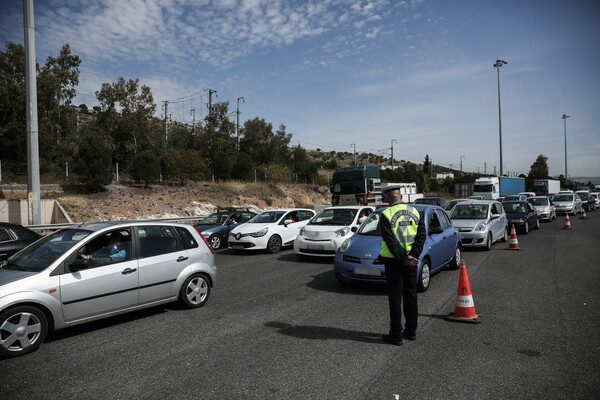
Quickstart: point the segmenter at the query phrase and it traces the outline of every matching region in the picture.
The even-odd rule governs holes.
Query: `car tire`
[[[419,275],[417,286],[418,292],[424,292],[428,290],[430,283],[431,274],[430,265],[428,259],[423,259],[420,264],[421,264],[421,269]]]
[[[277,235],[274,235],[269,238],[267,245],[267,250],[271,253],[273,254],[279,252],[282,246],[282,242],[281,237]]]
[[[461,260],[461,249],[460,245],[457,244],[457,246],[455,250],[455,254],[453,259],[452,259],[448,265],[449,268],[455,270],[453,269],[458,269],[460,268]]]
[[[524,234],[528,234],[529,232],[529,222],[527,221],[525,221],[525,226],[524,224],[523,232]]]
[[[503,242],[507,242],[509,237],[508,228],[508,226],[506,226],[504,232],[503,236],[501,240]]]
[[[209,243],[214,250],[217,250],[222,246],[223,242],[222,237],[218,234],[214,234],[209,237]]]
[[[38,349],[41,344],[44,340],[48,331],[48,320],[44,312],[37,308],[32,306],[19,306],[5,310],[0,316],[0,358],[9,358],[19,356],[30,353]]]
[[[489,232],[487,237],[485,249],[488,251],[492,249],[491,248],[493,243],[492,235],[491,232]]]
[[[540,218],[536,219],[535,228],[536,230],[540,228],[540,223],[539,219]]]
[[[186,279],[180,291],[180,303],[187,308],[195,308],[202,307],[207,301],[210,296],[211,289],[208,277],[204,274],[200,273],[191,276]]]

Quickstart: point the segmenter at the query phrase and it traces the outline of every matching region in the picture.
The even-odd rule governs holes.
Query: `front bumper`
[[[378,284],[376,285],[386,284],[385,266],[379,262],[377,258],[366,259],[339,252],[337,252],[334,259],[334,271],[337,281],[348,284]]]
[[[331,239],[321,240],[316,240],[308,239],[302,236],[298,236],[294,242],[294,252],[301,255],[321,257],[334,257],[338,249],[346,238],[347,237],[339,237]]]
[[[487,243],[486,242],[489,230],[484,230],[486,231],[481,231],[459,232],[461,238],[462,246],[467,247],[485,247]]]

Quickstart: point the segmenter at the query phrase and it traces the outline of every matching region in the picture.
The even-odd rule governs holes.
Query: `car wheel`
[[[218,234],[212,234],[209,239],[209,243],[214,250],[215,250],[219,249],[222,245],[222,239],[220,235]]]
[[[271,253],[273,254],[279,252],[281,248],[282,244],[281,238],[277,235],[272,235],[269,239],[267,246],[267,250]]]
[[[529,223],[530,222],[526,221],[524,227],[524,234],[528,234],[529,230]]]
[[[30,306],[20,306],[4,311],[0,316],[0,358],[8,358],[23,355],[37,350],[45,338],[48,330],[48,321],[45,315],[40,309]]]
[[[539,219],[536,219],[535,229],[539,229],[540,227],[540,223]]]
[[[426,258],[421,261],[421,270],[419,276],[418,282],[417,289],[420,292],[424,292],[428,290],[430,283],[430,267],[429,262]]]
[[[507,242],[509,237],[508,229],[508,225],[507,227],[505,227],[504,233],[502,238],[501,241],[503,242]]]
[[[461,249],[459,245],[458,244],[455,251],[455,255],[454,257],[449,264],[449,268],[452,269],[456,269],[460,268],[461,260]]]
[[[187,278],[182,287],[180,293],[180,300],[183,305],[188,308],[197,308],[203,306],[209,298],[211,289],[209,280],[205,274],[196,274]]]
[[[489,251],[490,249],[491,251],[492,243],[493,243],[492,236],[491,232],[489,233],[488,234],[485,249]]]
[[[557,218],[556,213],[554,213],[553,218],[552,216],[551,220],[556,220]]]

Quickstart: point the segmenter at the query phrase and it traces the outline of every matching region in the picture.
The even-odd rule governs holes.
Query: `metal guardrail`
[[[84,223],[93,223],[90,221],[86,222],[68,223],[55,224],[33,225],[24,225],[25,227],[34,231],[54,231],[65,228],[69,228],[78,226]],[[180,217],[172,218],[154,219],[132,220],[121,220],[109,221],[112,222],[140,221],[147,222],[175,222],[194,221],[198,221],[205,216],[197,216],[195,217]],[[96,222],[107,222],[105,221],[93,221]]]

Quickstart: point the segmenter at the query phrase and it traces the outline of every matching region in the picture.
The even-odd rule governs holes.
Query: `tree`
[[[309,159],[306,150],[299,145],[292,149],[291,154],[290,161],[290,165],[294,174],[296,174],[297,180],[301,182],[314,180],[316,177],[318,168],[317,164]]]
[[[74,172],[76,173],[78,182],[84,185],[85,189],[92,192],[102,191],[112,180],[113,176],[111,154],[111,149],[98,134],[91,133],[82,140],[75,158],[75,165]]]
[[[530,190],[533,186],[534,180],[539,179],[548,179],[549,175],[549,170],[547,162],[548,158],[540,154],[537,158],[535,162],[530,166],[530,170],[526,178],[526,187]]]
[[[423,163],[423,173],[426,175],[430,175],[431,171],[431,168],[432,164],[428,154],[426,154],[425,159]]]
[[[131,177],[137,181],[137,182],[144,181],[147,188],[149,183],[157,181],[160,176],[160,161],[153,151],[149,150],[138,153],[133,159],[130,171]]]
[[[284,125],[281,125],[278,131],[274,134],[272,124],[266,123],[264,119],[255,118],[244,123],[243,136],[240,140],[240,148],[249,155],[254,162],[265,164],[275,163],[284,164],[288,162],[289,154],[288,148],[292,135],[286,133]]]
[[[253,179],[254,175],[255,166],[251,158],[247,154],[242,152],[238,152],[232,169],[231,176],[233,179],[248,180]]]
[[[165,179],[171,179],[176,180],[182,185],[188,180],[197,181],[202,179],[205,167],[205,163],[197,150],[190,149],[184,150],[179,150],[171,148],[165,152],[161,158],[161,168]]]

